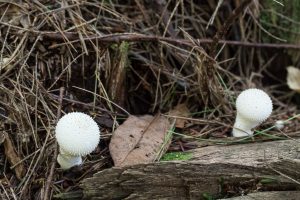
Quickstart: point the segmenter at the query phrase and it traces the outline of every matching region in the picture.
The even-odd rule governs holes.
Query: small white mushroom
[[[272,109],[272,102],[269,96],[263,90],[252,88],[254,89],[248,89],[242,92],[238,97],[236,101],[237,116],[235,122],[232,133],[233,137],[240,137],[253,135],[253,130],[251,130],[260,124],[264,121],[271,115]]]
[[[282,120],[277,120],[275,123],[275,128],[279,130],[283,129],[285,125],[285,122]]]
[[[88,115],[83,113],[77,112],[73,112],[68,114],[67,114],[60,119],[57,124],[55,131],[55,136],[59,145],[60,152],[57,158],[57,160],[60,165],[62,169],[68,169],[75,165],[79,165],[83,162],[81,156],[84,156],[92,152],[97,146],[100,140],[100,131],[98,126],[96,122]]]

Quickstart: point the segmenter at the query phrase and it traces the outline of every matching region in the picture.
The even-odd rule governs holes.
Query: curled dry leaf
[[[170,111],[169,111],[168,115],[175,118],[176,122],[175,123],[175,127],[178,128],[184,128],[185,124],[187,120],[188,119],[184,119],[190,116],[190,112],[186,105],[187,104],[178,104],[175,108]]]
[[[145,115],[140,117],[130,116],[122,125],[117,128],[112,137],[109,147],[112,158],[114,162],[115,166],[125,166],[144,163],[149,163],[154,161],[159,153],[164,143],[170,127],[171,126],[169,120],[165,117],[158,115],[155,117],[149,115]]]
[[[16,176],[20,181],[22,178],[25,174],[25,169],[23,164],[21,161],[21,159],[15,150],[15,149],[12,142],[9,137],[7,133],[4,133],[4,135],[5,139],[3,143],[4,143],[4,148],[5,154],[8,160],[11,165],[11,166],[15,166],[14,168]]]
[[[300,71],[299,69],[292,66],[291,66],[287,67],[288,74],[287,77],[287,83],[290,89],[294,90],[295,91],[300,92]]]

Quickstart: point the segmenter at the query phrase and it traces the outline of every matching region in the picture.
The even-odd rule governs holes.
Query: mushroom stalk
[[[82,164],[82,160],[81,156],[75,156],[67,153],[60,148],[60,153],[59,153],[57,158],[57,162],[60,164],[61,168],[65,170],[70,168],[74,166]]]
[[[234,137],[241,137],[253,135],[253,131],[250,129],[252,129],[259,125],[259,123],[255,121],[250,121],[244,118],[238,114],[237,115],[234,125],[233,129],[232,134]]]

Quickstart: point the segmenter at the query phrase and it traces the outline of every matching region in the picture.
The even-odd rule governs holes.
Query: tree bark
[[[219,198],[234,196],[260,191],[300,191],[300,163],[299,156],[300,148],[299,144],[300,140],[287,140],[283,141],[278,141],[237,145],[227,146],[213,146],[196,149],[190,152],[193,157],[187,161],[182,161],[162,162],[130,166],[120,168],[116,167],[104,170],[87,179],[83,180],[81,184],[83,199],[206,199],[210,197]]]
[[[219,200],[284,200],[282,199],[289,200],[298,200],[300,197],[300,191],[279,191],[281,192],[276,191],[274,192],[262,192],[252,193],[245,196],[235,197],[231,198],[221,199]]]

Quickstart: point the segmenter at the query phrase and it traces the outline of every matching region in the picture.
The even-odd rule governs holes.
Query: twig
[[[98,106],[92,105],[88,103],[80,102],[82,101],[77,101],[73,99],[65,98],[63,98],[63,100],[68,102],[80,105],[91,108],[96,109],[100,111],[108,113],[112,115],[114,115],[118,117],[124,117],[128,116],[120,113],[110,111],[104,108],[102,108]],[[59,99],[60,97],[61,96],[57,95],[49,93],[51,97],[55,99]]]
[[[84,40],[89,40],[93,41],[96,40],[105,44],[114,43],[119,43],[123,41],[132,42],[157,42],[161,41],[179,45],[184,45],[192,47],[194,46],[194,43],[189,40],[184,39],[180,39],[150,35],[141,34],[135,33],[122,33],[120,34],[111,34],[103,36],[95,35],[91,35],[87,37],[84,37]],[[255,43],[243,41],[222,40],[218,40],[218,44],[224,44],[236,46],[241,46],[257,48],[273,48],[280,49],[284,48],[289,49],[294,49],[296,50],[300,49],[300,45],[282,43],[278,44],[274,43]],[[63,41],[66,37],[71,43],[80,42],[79,37],[76,33],[64,33],[64,36],[60,33],[54,32],[41,32],[40,34],[45,38],[50,40],[54,40]],[[210,44],[214,42],[213,39],[203,38],[201,39],[195,39],[198,43],[203,44]],[[50,47],[55,48],[66,44],[62,43],[64,44],[59,44],[53,45]]]
[[[58,153],[57,146],[57,142],[55,142],[54,149],[54,154],[51,161],[51,165],[50,170],[46,183],[44,195],[44,200],[48,200],[50,198],[48,198],[51,194],[49,196],[51,182],[52,182],[55,166],[56,162],[56,158]],[[59,119],[61,115],[62,101],[63,101],[64,87],[61,87],[60,89],[59,102],[57,110],[56,122],[56,124]]]
[[[208,56],[203,57],[204,55],[199,54],[199,59],[198,64],[199,68],[198,79],[199,87],[201,91],[202,100],[206,107],[210,101],[213,106],[221,105],[225,108],[222,109],[226,110],[226,106],[223,102],[223,96],[219,86],[219,82],[217,81],[216,72],[215,60],[209,59],[207,58],[215,58],[216,51],[220,40],[228,31],[230,27],[234,21],[239,15],[249,4],[253,0],[244,0],[240,5],[240,6],[233,10],[231,14],[226,20],[220,29],[216,33],[212,40],[212,42],[208,49]]]
[[[244,11],[244,9],[253,1],[251,0],[244,0],[240,5],[240,6],[233,10],[233,11],[231,14],[224,23],[223,25],[217,32],[213,38],[213,40],[210,46],[209,52],[209,56],[214,57],[215,57],[215,53],[220,39],[227,33],[230,27],[234,21],[240,14],[240,13]]]
[[[95,34],[83,37],[84,40],[88,40],[93,41],[97,40],[103,43],[119,43],[123,41],[132,42],[157,42],[161,41],[168,42],[174,44],[184,45],[193,47],[194,43],[189,40],[185,39],[178,39],[174,38],[157,36],[153,35],[149,35],[134,33],[119,33],[117,34],[109,34],[104,36],[100,36]],[[284,48],[289,49],[293,49],[297,50],[300,49],[300,45],[295,44],[283,43],[256,43],[243,41],[223,40],[219,40],[218,43],[221,44],[226,44],[236,46],[241,46],[257,48],[273,48],[280,49]],[[43,31],[39,31],[25,30],[36,36],[40,35],[44,38],[50,40],[63,41],[67,40],[68,44],[73,43],[80,42],[78,34],[74,32],[64,32],[63,34],[59,32]],[[198,41],[201,44],[208,44],[213,43],[213,40],[208,38],[199,38],[194,40]],[[64,43],[60,44],[53,45],[50,47],[55,48],[66,44]],[[10,27],[13,28],[18,28],[16,27]],[[9,25],[4,23],[4,25]]]
[[[16,151],[12,141],[9,136],[6,132],[3,133],[4,137],[4,142],[3,144],[4,148],[4,152],[7,158],[11,165],[11,166],[15,166],[14,169],[16,176],[20,181],[24,176],[26,171],[25,170],[24,163],[22,162],[20,157]],[[18,163],[20,164],[17,164]]]

